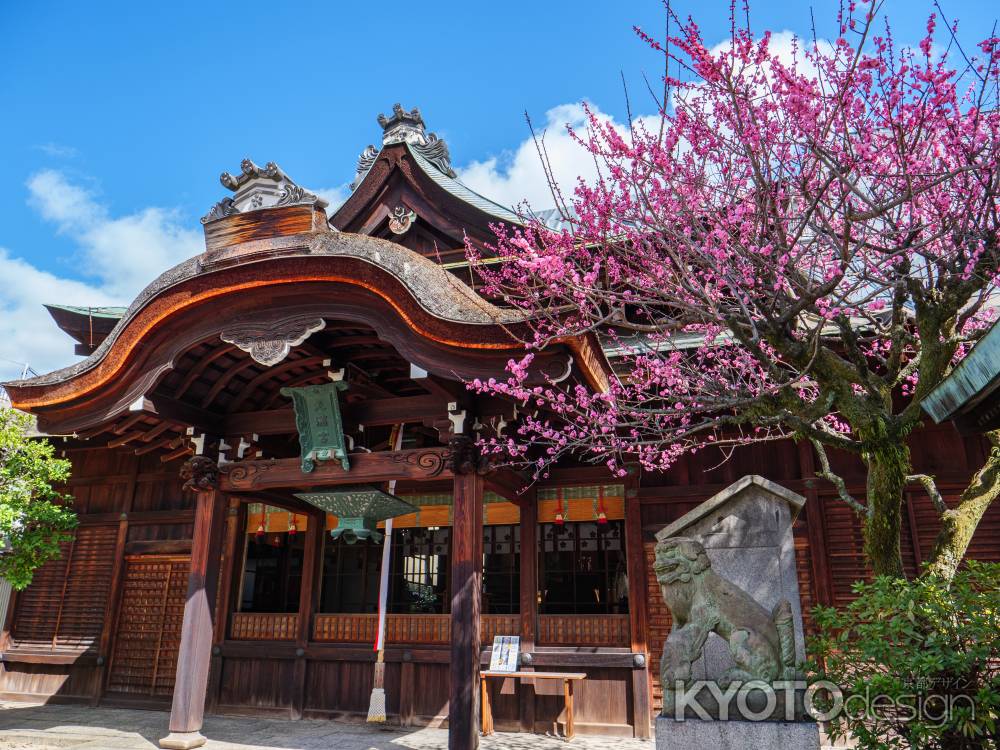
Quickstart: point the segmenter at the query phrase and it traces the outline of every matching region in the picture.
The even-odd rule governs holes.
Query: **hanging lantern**
[[[606,514],[604,503],[604,495],[603,486],[598,487],[598,495],[596,507],[596,519],[598,525],[606,525],[608,521]]]
[[[259,541],[264,537],[266,533],[265,526],[262,519],[256,530],[255,535],[256,540]]]
[[[348,544],[353,544],[359,541],[371,540],[376,543],[381,543],[383,535],[377,529],[378,522],[389,518],[416,512],[417,508],[376,487],[363,485],[341,487],[327,492],[304,493],[296,494],[296,497],[326,512],[338,516],[338,526],[330,531],[330,538],[341,539]]]
[[[298,531],[295,518],[295,514],[290,514],[290,519],[289,523],[288,530],[289,537],[294,537]]]
[[[554,522],[556,526],[563,526],[565,521],[563,506],[562,490],[559,489],[557,497],[557,504]]]

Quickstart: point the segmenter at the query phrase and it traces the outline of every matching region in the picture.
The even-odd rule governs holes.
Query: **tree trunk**
[[[942,524],[927,569],[927,574],[938,575],[950,580],[954,575],[964,556],[981,519],[990,505],[1000,494],[1000,430],[986,433],[987,438],[993,446],[985,464],[974,476],[968,487],[964,490],[958,505],[942,514]]]
[[[909,451],[903,440],[885,442],[865,456],[868,470],[866,500],[868,511],[864,526],[864,551],[875,575],[884,575],[901,578],[906,577],[903,569],[900,542],[902,522],[902,505],[906,480],[910,466]]]

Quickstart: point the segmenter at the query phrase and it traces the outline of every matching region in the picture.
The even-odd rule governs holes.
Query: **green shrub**
[[[819,634],[810,647],[817,676],[841,686],[846,709],[830,721],[828,730],[835,740],[850,733],[864,750],[907,748],[923,750],[1000,750],[1000,564],[968,563],[950,582],[928,574],[911,581],[887,577],[853,586],[858,598],[841,610],[820,607],[813,611]]]
[[[75,528],[77,519],[70,505],[71,499],[56,490],[53,485],[63,484],[69,477],[70,462],[55,457],[52,445],[46,440],[29,437],[27,431],[30,421],[28,415],[0,406],[0,577],[6,578],[17,589],[22,589],[30,583],[35,570],[49,560],[59,556],[61,542],[71,538],[68,532]]]

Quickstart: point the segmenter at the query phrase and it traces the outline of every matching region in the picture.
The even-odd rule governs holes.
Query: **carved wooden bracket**
[[[476,473],[484,474],[490,470],[490,457],[482,454],[474,437],[462,434],[453,436],[449,441],[447,459],[448,466],[455,475]]]
[[[325,320],[312,316],[294,315],[267,319],[256,319],[234,324],[219,334],[222,341],[233,344],[250,355],[255,361],[267,366],[272,366],[284,360],[292,348],[304,342],[309,336],[325,327]]]
[[[193,456],[184,463],[180,470],[180,477],[185,480],[183,489],[198,492],[204,492],[219,488],[219,468],[215,461],[205,456]]]

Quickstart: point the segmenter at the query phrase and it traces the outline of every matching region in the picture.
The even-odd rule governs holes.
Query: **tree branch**
[[[906,483],[917,482],[921,483],[931,500],[936,510],[940,513],[945,513],[948,508],[941,495],[932,476],[925,474],[914,474],[906,477]]]
[[[817,439],[809,438],[816,451],[821,465],[821,470],[816,472],[816,476],[828,480],[837,488],[840,498],[852,508],[859,515],[865,516],[869,515],[869,509],[854,498],[848,491],[843,478],[833,472],[824,446]]]

